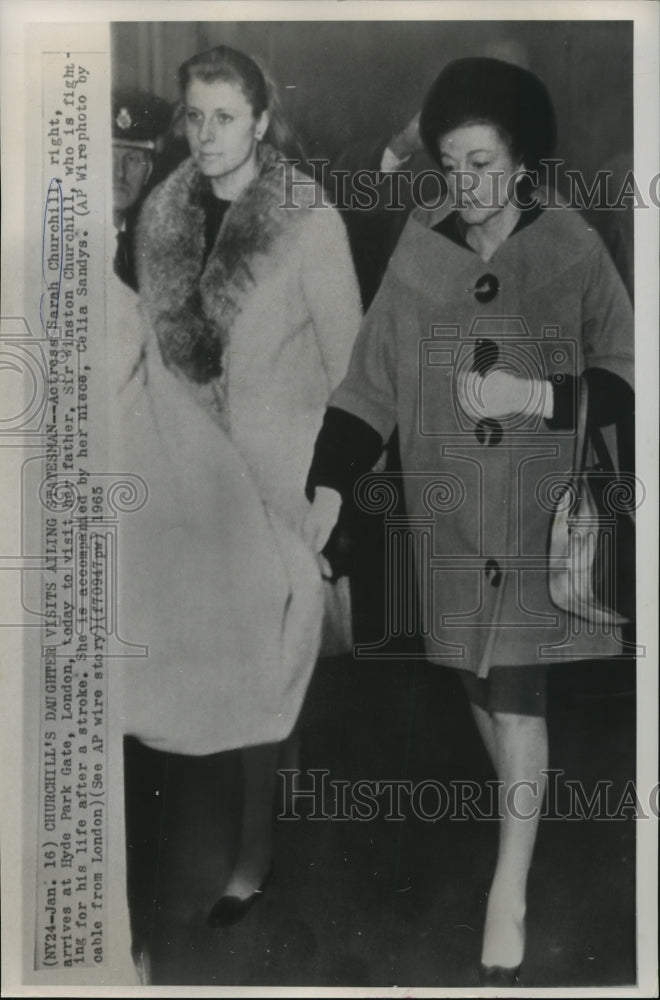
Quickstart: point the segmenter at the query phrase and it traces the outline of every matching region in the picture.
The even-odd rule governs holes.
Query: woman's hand
[[[306,543],[315,553],[320,554],[325,547],[338,519],[342,501],[340,494],[334,490],[326,487],[318,486],[315,491],[314,499],[305,517],[302,528],[303,539]]]
[[[466,413],[477,422],[484,419],[500,419],[524,413],[528,418],[540,414],[545,417],[552,417],[552,388],[546,380],[525,378],[513,375],[501,369],[493,368],[483,375],[473,371],[459,373],[457,380],[457,390],[459,403]]]
[[[414,153],[422,149],[423,145],[419,131],[419,122],[421,112],[417,112],[413,117],[401,131],[393,136],[387,146],[399,160],[405,160]]]

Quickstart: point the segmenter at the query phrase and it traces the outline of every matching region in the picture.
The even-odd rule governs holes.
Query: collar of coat
[[[210,190],[210,181],[200,173],[192,158],[185,160],[146,200],[136,238],[140,295],[158,339],[164,363],[202,384],[222,375],[222,354],[230,341],[236,319],[255,284],[254,263],[257,257],[268,253],[290,214],[281,210],[285,174],[277,151],[263,144],[259,149],[259,173],[227,210],[214,245],[205,261],[205,221],[203,198]]]

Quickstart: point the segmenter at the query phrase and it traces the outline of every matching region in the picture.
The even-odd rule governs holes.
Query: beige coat
[[[164,238],[170,243],[169,265],[181,248],[170,205],[182,168],[148,200],[140,241],[143,331],[134,343],[133,359],[139,362],[116,396],[118,455],[124,469],[140,474],[150,490],[147,504],[128,518],[121,561],[121,613],[125,638],[149,645],[149,656],[126,665],[125,729],[156,748],[200,755],[287,737],[294,724],[319,651],[324,603],[323,588],[315,556],[304,545],[298,531],[307,506],[304,494],[305,477],[327,399],[344,374],[360,318],[360,305],[343,225],[333,209],[300,209],[277,225],[267,253],[249,255],[250,280],[239,290],[214,282],[205,303],[234,294],[231,333],[224,341],[222,377],[202,386],[162,362],[159,322],[172,317],[172,301],[161,289]],[[169,292],[180,299],[174,271]],[[123,364],[124,375],[132,370],[129,356]]]
[[[204,183],[192,160],[186,161],[149,197],[143,211],[137,239],[140,292],[146,316],[173,371],[180,374],[180,364],[194,338],[200,335],[199,315],[180,306],[196,288],[201,290],[203,321],[222,345],[222,375],[200,386],[187,377],[186,385],[225,428],[248,465],[265,501],[291,526],[298,527],[305,511],[304,486],[315,440],[329,396],[345,374],[361,318],[361,303],[344,226],[336,210],[323,206],[320,191],[298,172],[285,172],[272,152],[264,154],[263,172],[229,208],[212,252],[204,263],[204,216],[196,198]]]

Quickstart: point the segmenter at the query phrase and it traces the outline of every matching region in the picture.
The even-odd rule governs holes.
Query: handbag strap
[[[589,390],[587,382],[582,375],[577,381],[578,390],[578,412],[576,434],[573,461],[573,470],[575,474],[582,474],[587,466],[588,449],[590,444],[599,464],[605,472],[614,473],[615,469],[614,463],[600,428],[589,424],[588,416],[589,400]]]
[[[589,438],[599,465],[602,467],[603,471],[610,473],[615,473],[615,468],[614,463],[600,428],[593,426],[589,429]]]
[[[583,376],[576,380],[578,400],[576,434],[574,445],[574,450],[572,468],[574,475],[578,476],[585,471],[586,466],[588,443],[587,423],[588,409],[588,385]]]

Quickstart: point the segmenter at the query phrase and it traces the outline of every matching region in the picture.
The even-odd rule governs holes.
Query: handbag
[[[325,608],[320,653],[320,657],[332,657],[346,655],[353,652],[354,643],[353,638],[351,597],[349,577],[353,567],[355,534],[353,521],[354,509],[351,502],[343,501],[337,522],[322,552],[329,575],[324,575],[324,602]]]
[[[550,527],[548,568],[550,599],[557,607],[593,625],[609,627],[624,625],[635,618],[635,480],[633,476],[617,472],[600,429],[588,425],[588,389],[584,379],[580,380],[577,430],[572,465],[567,480],[558,491],[557,500]]]
[[[346,655],[353,652],[352,616],[350,588],[348,577],[343,577],[333,581],[325,579],[323,586],[324,596],[324,615],[322,629],[321,647],[319,653],[319,657],[332,657]]]

